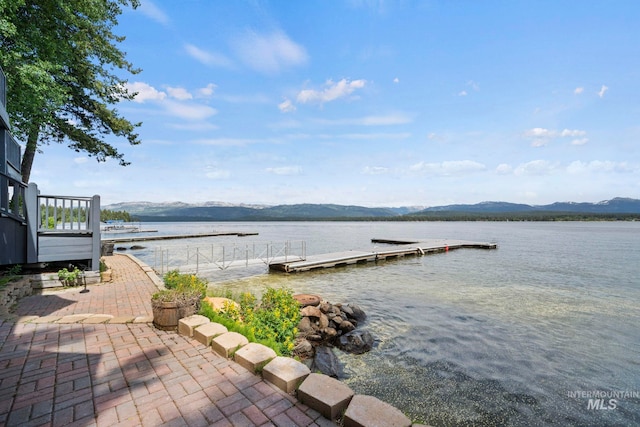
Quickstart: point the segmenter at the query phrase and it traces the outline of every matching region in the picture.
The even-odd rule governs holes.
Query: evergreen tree
[[[128,164],[116,148],[104,140],[109,135],[126,138],[133,145],[140,143],[135,129],[139,124],[133,124],[121,116],[113,105],[124,99],[132,99],[136,94],[127,91],[122,71],[134,74],[139,72],[125,58],[125,54],[116,45],[125,39],[111,32],[123,7],[137,7],[140,0],[0,0],[0,63],[7,77],[8,89],[7,107],[12,123],[12,131],[16,138],[26,142],[21,168],[22,180],[28,183],[34,158],[40,146],[51,142],[64,143],[77,152],[84,152],[100,161],[110,158],[116,159],[124,166]]]

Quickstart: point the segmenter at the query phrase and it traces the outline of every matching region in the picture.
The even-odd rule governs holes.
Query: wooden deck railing
[[[0,215],[7,216],[24,223],[26,220],[26,208],[25,203],[26,197],[25,195],[27,186],[20,181],[0,171]]]
[[[93,197],[76,197],[64,196],[38,195],[38,232],[61,232],[65,233],[74,232],[80,233],[92,231],[92,215],[91,211],[92,207]]]
[[[21,158],[21,147],[13,137],[9,131],[3,130],[0,131],[1,143],[4,143],[5,148],[3,157],[7,164],[7,169],[6,173],[14,175],[15,178],[20,178]]]
[[[101,247],[100,236],[100,197],[96,195],[92,197],[77,197],[46,195],[37,195],[37,205],[34,210],[37,214],[29,223],[32,235],[35,233],[37,240],[37,256],[38,262],[43,262],[81,260],[90,260],[90,268],[98,271]],[[37,227],[32,226],[35,221]],[[30,187],[36,185],[30,183]]]

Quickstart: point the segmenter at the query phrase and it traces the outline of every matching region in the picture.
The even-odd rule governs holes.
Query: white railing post
[[[27,225],[28,229],[27,234],[27,263],[38,263],[38,230],[40,222],[40,210],[38,200],[38,189],[36,183],[29,183],[29,184],[25,192],[25,202]]]
[[[87,212],[87,206],[89,203],[88,201],[85,206],[86,224],[87,229],[91,228],[92,232],[92,262],[91,267],[93,271],[100,271],[101,238],[100,229],[100,195],[94,195],[91,201],[90,206],[91,212]]]

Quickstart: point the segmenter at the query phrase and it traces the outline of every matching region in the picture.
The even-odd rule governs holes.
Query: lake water
[[[305,240],[307,255],[342,250],[371,248],[370,238],[446,238],[498,243],[498,250],[463,249],[432,255],[290,275],[267,273],[264,265],[205,273],[213,286],[258,292],[266,286],[285,286],[297,293],[314,293],[331,302],[351,302],[359,305],[369,314],[365,327],[376,337],[377,345],[372,351],[359,357],[338,352],[348,377],[343,380],[357,393],[373,395],[396,406],[412,418],[435,426],[560,425],[640,425],[640,222],[281,222],[277,223],[145,223],[142,227],[157,229],[159,234],[199,233],[215,231],[258,232],[259,236],[213,238],[139,243],[147,248],[130,252],[152,266],[157,259],[156,247],[170,247],[171,255],[196,246],[226,244],[244,245]]]

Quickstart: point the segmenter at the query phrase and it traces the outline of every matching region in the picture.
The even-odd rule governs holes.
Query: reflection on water
[[[332,302],[355,302],[370,315],[365,325],[377,338],[376,348],[362,356],[340,354],[348,378],[344,380],[358,393],[372,394],[398,407],[414,419],[433,425],[640,425],[640,398],[625,398],[618,402],[615,410],[588,409],[588,399],[568,396],[570,391],[640,391],[640,283],[640,224],[632,223],[247,223],[223,225],[229,229],[242,226],[242,231],[258,231],[264,241],[307,240],[307,254],[371,247],[371,237],[416,237],[498,241],[499,250],[459,250],[441,254],[294,275],[266,274],[263,267],[212,274],[210,279],[218,288],[259,292],[266,286],[285,286],[297,292],[315,293]],[[193,232],[206,225],[192,224]]]

